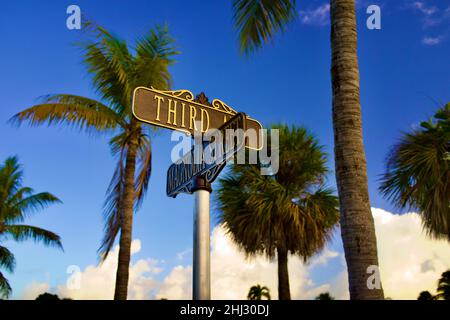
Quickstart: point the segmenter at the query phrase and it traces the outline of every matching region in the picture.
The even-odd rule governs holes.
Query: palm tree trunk
[[[365,153],[363,143],[360,103],[359,76],[357,53],[357,39],[355,5],[355,0],[330,0],[332,64],[331,71],[333,95],[333,122],[334,128],[336,177],[340,200],[341,230],[348,270],[350,299],[383,299],[384,295],[381,286],[377,289],[369,289],[367,283],[368,278],[367,267],[372,266],[378,266],[377,245],[373,218],[371,212],[368,189],[368,184]]]
[[[137,135],[133,133],[130,138],[125,167],[125,181],[123,199],[123,214],[121,222],[120,245],[116,278],[116,282],[114,300],[126,300],[127,298],[129,274],[129,268],[131,252],[132,233],[132,229],[135,193],[134,181],[135,177],[136,157],[138,146]],[[134,128],[134,123],[132,119],[132,125]]]
[[[288,250],[281,248],[277,248],[278,273],[278,286],[279,300],[291,300],[290,291],[289,281],[288,266]]]

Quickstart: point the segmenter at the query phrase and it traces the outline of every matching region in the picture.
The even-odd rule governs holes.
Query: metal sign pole
[[[210,295],[210,201],[211,187],[204,177],[199,176],[195,178],[193,191],[194,191],[195,200],[194,211],[194,230],[193,253],[193,300],[210,300],[211,296]]]

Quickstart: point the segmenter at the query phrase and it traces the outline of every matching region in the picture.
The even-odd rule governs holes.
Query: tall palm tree
[[[386,172],[383,177],[380,189],[384,195],[400,208],[410,207],[419,210],[424,228],[429,236],[450,241],[450,102],[447,105],[437,111],[433,120],[421,123],[421,127],[410,133],[404,133],[401,139],[394,147],[388,158]]]
[[[84,50],[84,62],[92,79],[93,86],[100,95],[100,101],[69,94],[48,95],[43,102],[19,113],[12,120],[19,123],[26,121],[32,125],[64,125],[78,128],[94,134],[100,134],[105,132],[114,134],[110,141],[112,153],[117,156],[118,162],[107,192],[104,208],[105,225],[104,229],[105,233],[100,249],[101,256],[105,259],[110,251],[120,230],[120,246],[114,298],[121,301],[127,298],[132,231],[133,211],[138,209],[146,193],[150,177],[152,156],[150,138],[152,127],[138,122],[132,115],[131,105],[133,89],[139,86],[153,87],[163,90],[169,90],[171,83],[171,76],[168,69],[173,62],[172,58],[177,52],[173,47],[174,40],[170,37],[166,27],[158,27],[147,35],[138,40],[133,51],[129,50],[126,42],[112,35],[101,27],[88,23],[85,27],[94,32],[95,38],[80,44]]]
[[[247,299],[250,300],[262,300],[263,296],[264,297],[268,300],[271,300],[270,291],[268,287],[257,284],[257,285],[251,287],[248,294]]]
[[[438,286],[437,291],[438,292],[437,297],[441,299],[448,300],[450,300],[450,270],[449,270],[445,272],[444,272],[438,282]]]
[[[302,257],[305,262],[312,256],[323,248],[339,218],[337,197],[332,195],[332,191],[324,186],[327,171],[325,154],[315,138],[302,127],[273,126],[273,129],[279,130],[279,171],[272,176],[262,176],[260,165],[234,165],[226,177],[219,180],[218,205],[221,220],[235,242],[250,256],[262,253],[271,259],[277,257],[278,265],[278,291],[280,300],[290,300],[290,294],[288,268],[288,253]]]
[[[48,192],[35,193],[31,187],[22,187],[23,177],[23,172],[18,162],[17,157],[8,157],[0,167],[0,241],[10,240],[19,241],[19,242],[31,239],[35,241],[39,241],[48,246],[55,246],[62,249],[62,244],[58,235],[50,231],[36,227],[22,224],[24,220],[37,211],[45,208],[49,205],[61,202],[58,198]],[[0,267],[5,269],[10,272],[14,272],[15,262],[14,254],[5,247],[0,245]],[[8,281],[0,271],[0,296],[8,297],[12,291]]]
[[[360,102],[359,73],[357,54],[357,40],[355,6],[355,0],[330,0],[331,38],[332,59],[331,63],[333,124],[334,129],[336,178],[338,189],[340,205],[340,219],[341,231],[349,277],[350,299],[384,299],[382,287],[369,289],[367,285],[367,280],[370,275],[367,271],[368,266],[378,266],[378,257],[374,222],[371,212],[368,189],[368,183],[365,152],[363,144]],[[287,24],[297,16],[296,0],[265,1],[261,0],[233,0],[234,18],[235,26],[238,31],[242,51],[248,53],[257,49],[272,39],[277,32],[284,30]]]

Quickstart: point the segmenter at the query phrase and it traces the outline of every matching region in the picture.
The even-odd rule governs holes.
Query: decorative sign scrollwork
[[[235,110],[222,101],[218,99],[214,99],[212,103],[212,107],[217,110],[221,110],[222,111],[230,114],[233,115],[237,113]]]
[[[165,94],[172,95],[172,96],[190,101],[194,101],[194,96],[192,92],[188,90],[182,90],[168,91],[158,90],[152,87],[151,89],[157,92]]]

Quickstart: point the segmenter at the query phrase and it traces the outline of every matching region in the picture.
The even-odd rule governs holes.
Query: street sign
[[[203,176],[207,183],[212,183],[226,165],[226,161],[242,149],[245,145],[245,138],[244,133],[248,119],[244,113],[238,113],[219,128],[221,141],[204,141],[199,149],[199,145],[194,145],[191,150],[175,163],[169,167],[167,175],[167,185],[166,192],[169,197],[175,197],[180,193],[185,193],[192,194],[195,187],[194,178]],[[205,159],[205,153],[207,157],[213,154],[211,159]]]
[[[210,194],[212,190],[210,185],[225,166],[228,159],[245,147],[249,149],[258,150],[263,149],[263,138],[262,125],[257,121],[247,116],[243,113],[238,113],[222,101],[216,99],[209,103],[205,95],[201,93],[194,101],[194,95],[188,90],[168,91],[162,91],[151,88],[139,87],[134,90],[132,106],[133,115],[137,120],[157,126],[184,132],[194,137],[195,143],[191,150],[168,168],[166,194],[171,197],[175,197],[180,193],[195,194],[194,217],[193,272],[193,300],[210,300]],[[209,141],[202,139],[211,137]],[[199,136],[202,141],[196,141]]]
[[[162,91],[151,88],[142,87],[138,87],[134,90],[132,107],[133,115],[139,120],[157,126],[179,131],[192,135],[197,131],[204,133],[211,129],[218,129],[233,116],[237,114],[236,111],[223,102],[217,99],[213,100],[211,104],[201,103],[194,101],[194,96],[191,92],[186,90],[170,91]],[[246,121],[247,125],[247,129],[246,147],[250,149],[254,149],[258,150],[262,149],[262,125],[256,120],[247,117]]]

